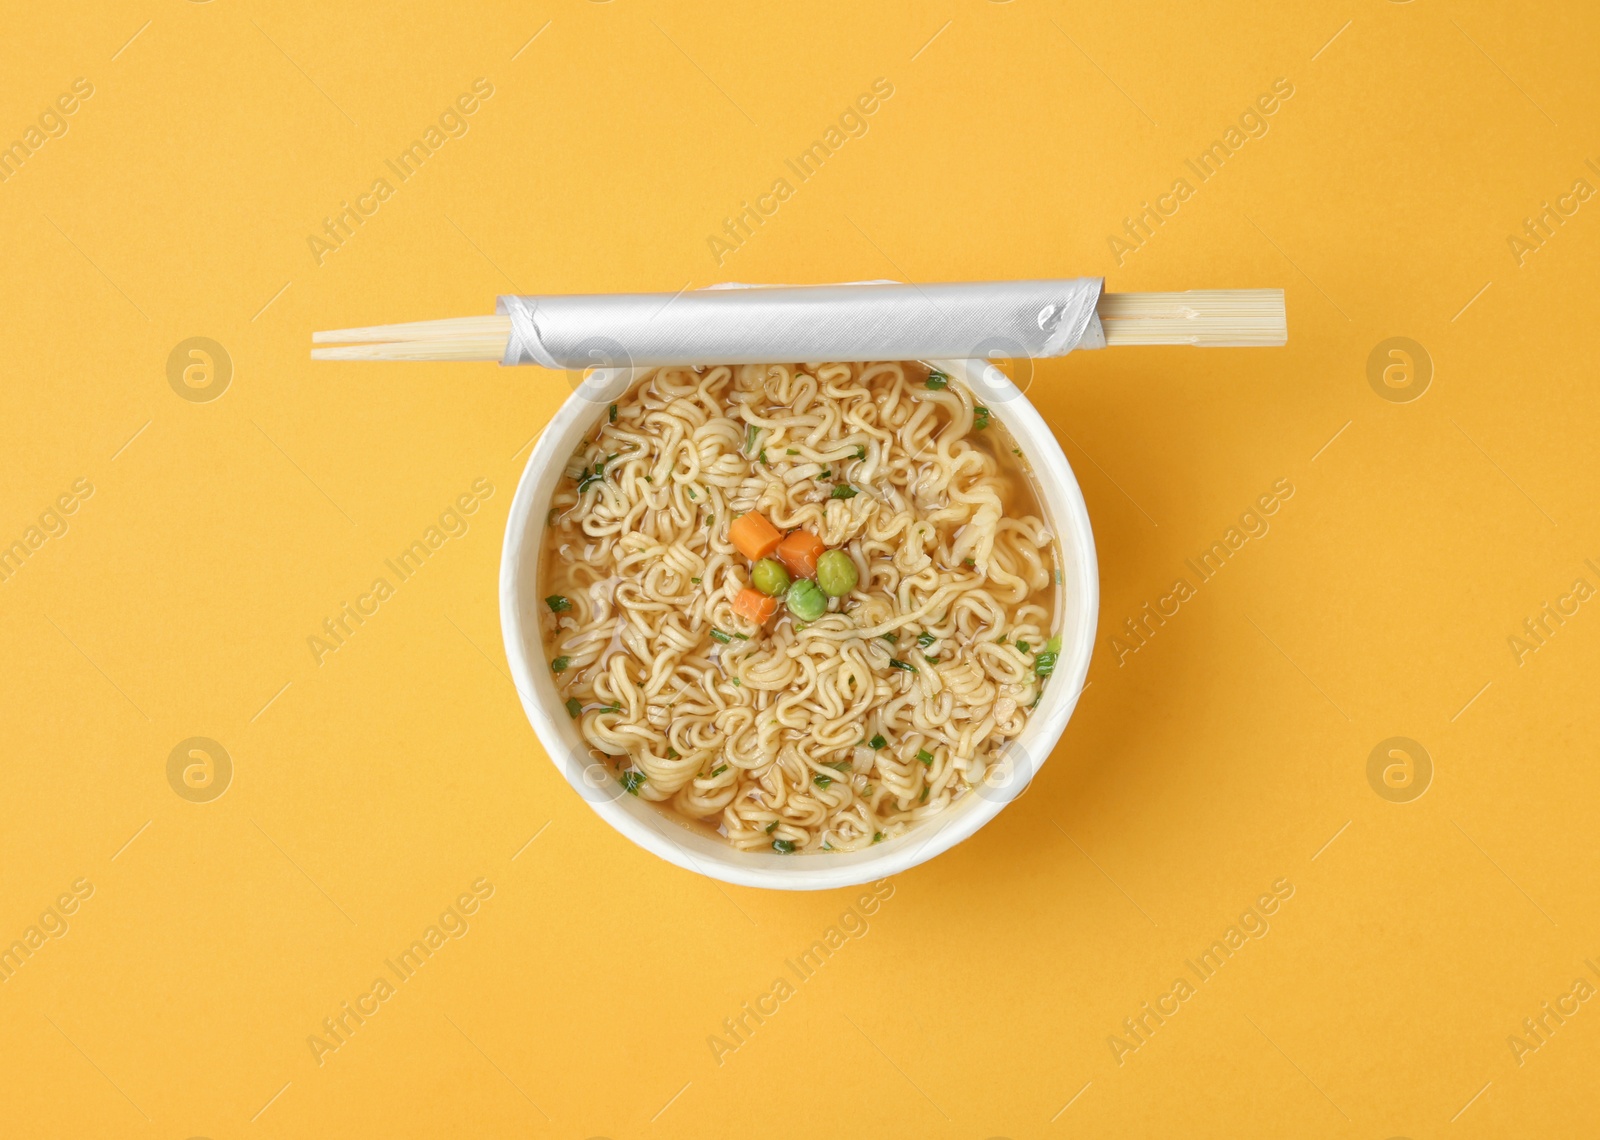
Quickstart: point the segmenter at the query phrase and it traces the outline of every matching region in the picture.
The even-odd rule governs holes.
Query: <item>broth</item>
[[[972,792],[1005,741],[1017,736],[1054,663],[1053,633],[1063,598],[1058,554],[1025,456],[993,410],[977,407],[966,389],[923,363],[858,364],[652,370],[598,417],[551,499],[540,562],[540,629],[553,678],[593,755],[605,759],[619,790],[646,798],[681,824],[750,850],[822,852],[859,849],[904,831]],[[751,562],[729,542],[728,524],[751,510],[849,555],[860,575],[856,587],[808,622],[784,607],[762,624],[737,616],[732,603],[750,581]]]

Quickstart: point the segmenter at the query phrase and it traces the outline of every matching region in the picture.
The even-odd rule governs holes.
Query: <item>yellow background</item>
[[[0,540],[18,539],[79,478],[95,490],[0,590],[5,793],[0,801],[0,941],[18,939],[80,877],[94,894],[0,988],[0,1080],[6,1136],[600,1136],[1581,1135],[1595,1118],[1600,1006],[1590,1001],[1520,1063],[1507,1039],[1600,961],[1595,753],[1600,603],[1587,602],[1520,665],[1507,640],[1582,577],[1597,586],[1595,319],[1600,200],[1590,200],[1519,264],[1507,240],[1580,178],[1600,187],[1595,6],[1385,2],[1128,6],[1038,2],[749,7],[614,3],[318,5],[271,0],[42,6],[8,3],[0,142],[18,137],[80,76],[95,93],[0,189],[6,382],[0,429]],[[504,518],[529,442],[569,390],[562,375],[487,365],[312,365],[312,329],[489,312],[495,293],[676,289],[725,281],[947,280],[1104,274],[1112,290],[1285,286],[1287,349],[1088,351],[1038,366],[1031,391],[1078,470],[1097,533],[1104,599],[1092,684],[1054,757],[1026,796],[965,845],[898,878],[869,925],[719,1066],[706,1042],[858,899],[732,889],[679,871],[622,841],[558,778],[523,720],[500,647],[495,580]],[[480,476],[495,490],[456,538],[320,666],[306,640]],[[320,1065],[306,1042],[479,877],[494,888],[469,925]],[[1280,478],[1296,492],[1224,570],[1120,666],[1109,639]],[[895,94],[748,242],[717,264],[707,240],[881,77]],[[1108,239],[1280,77],[1295,91],[1241,150],[1120,266]],[[481,77],[495,92],[440,151],[320,265],[307,240]],[[1107,1041],[1280,878],[1294,896],[1135,1053]],[[196,735],[220,742],[234,766],[225,795],[193,803],[168,784],[168,753]],[[1431,787],[1409,803],[1380,798],[1366,773],[1372,748],[1402,735],[1432,756]],[[166,376],[173,347],[195,335],[221,343],[234,371],[220,399],[183,400]],[[1394,335],[1423,345],[1434,373],[1420,399],[1381,399],[1366,374],[1373,348]]]

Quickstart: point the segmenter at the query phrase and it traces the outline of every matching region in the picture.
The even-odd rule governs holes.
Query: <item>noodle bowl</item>
[[[1019,735],[1052,667],[1056,558],[1016,448],[985,406],[926,366],[892,363],[654,369],[602,416],[553,497],[546,530],[541,630],[557,683],[583,735],[628,792],[714,827],[736,847],[806,853],[855,850],[898,835],[977,787],[1004,742]],[[728,539],[733,519],[750,512],[849,554],[858,584],[811,622],[786,613],[760,624],[734,612],[734,598],[751,583],[750,563]]]
[[[720,817],[704,822],[678,813],[669,803],[627,793],[621,778],[644,769],[601,758],[625,755],[595,746],[584,731],[584,716],[570,717],[568,685],[561,687],[544,629],[552,591],[540,587],[557,572],[549,531],[557,496],[575,491],[579,455],[595,437],[613,399],[620,405],[653,374],[631,368],[595,371],[538,434],[510,507],[499,575],[499,605],[506,658],[522,707],[549,760],[571,789],[613,829],[673,866],[734,884],[782,890],[821,890],[872,882],[929,860],[972,836],[1017,796],[1060,739],[1088,674],[1099,607],[1099,576],[1094,563],[1094,536],[1076,479],[1050,427],[1007,378],[978,360],[937,360],[958,391],[982,392],[977,402],[993,409],[994,427],[968,435],[980,442],[1001,425],[1025,457],[1030,476],[1021,485],[1037,497],[1038,515],[1052,535],[1062,583],[1054,589],[1054,626],[1062,642],[1056,667],[1017,737],[1007,740],[975,790],[949,799],[946,809],[908,822],[903,835],[853,849],[799,857],[761,848],[743,849],[718,832]],[[700,405],[708,423],[729,405]],[[529,821],[535,827],[550,819],[549,804]],[[901,366],[913,387],[918,367]],[[583,825],[562,813],[562,828]],[[838,505],[831,497],[821,508],[824,516]],[[584,534],[583,544],[601,542]]]

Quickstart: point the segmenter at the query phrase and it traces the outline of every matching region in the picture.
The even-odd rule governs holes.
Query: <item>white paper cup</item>
[[[539,633],[539,579],[543,529],[553,493],[581,439],[592,429],[604,406],[576,392],[557,412],[533,448],[510,509],[500,571],[501,618],[506,653],[525,712],[544,750],[572,787],[608,823],[639,846],[684,869],[741,886],[794,890],[842,888],[877,880],[925,862],[968,838],[1022,793],[1059,740],[1077,703],[1089,666],[1098,618],[1098,573],[1092,532],[1082,493],[1062,449],[1033,405],[994,367],[979,359],[934,362],[990,406],[1028,458],[1060,553],[1065,599],[1057,621],[1062,643],[1054,673],[1020,737],[1008,745],[982,785],[941,814],[911,828],[906,834],[852,853],[788,855],[744,851],[687,829],[647,802],[622,792],[617,780],[587,758],[588,751],[553,682]],[[608,392],[624,388],[636,373],[620,369],[615,381],[595,386]]]

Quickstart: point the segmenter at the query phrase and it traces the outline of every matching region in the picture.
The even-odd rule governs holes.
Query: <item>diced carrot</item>
[[[740,552],[754,562],[770,555],[782,539],[781,533],[758,512],[749,512],[734,519],[729,528],[729,540]]]
[[[796,578],[808,578],[814,576],[818,559],[826,549],[822,541],[814,535],[804,530],[797,530],[785,537],[776,547],[777,557]]]
[[[735,599],[732,608],[735,614],[760,625],[773,616],[778,609],[778,599],[753,588],[747,587],[742,589]]]

